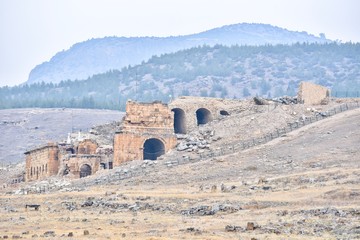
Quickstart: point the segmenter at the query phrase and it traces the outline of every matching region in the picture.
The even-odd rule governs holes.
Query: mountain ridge
[[[125,104],[128,99],[146,102],[158,101],[169,102],[173,97],[184,96],[195,96],[229,98],[246,98],[252,96],[271,97],[295,96],[297,87],[301,81],[311,82],[330,88],[334,97],[360,97],[360,43],[356,44],[349,43],[343,44],[333,42],[325,44],[309,44],[250,46],[237,46],[227,47],[219,45],[212,47],[207,46],[197,47],[172,53],[155,56],[139,65],[125,67],[121,70],[114,70],[100,74],[96,74],[84,81],[63,81],[58,84],[46,83],[25,84],[21,86],[0,88],[0,108],[48,107],[85,108],[125,109]]]
[[[290,44],[298,42],[311,42],[326,43],[331,41],[327,39],[322,38],[303,32],[290,31],[285,29],[267,24],[261,24],[239,23],[212,29],[194,34],[178,36],[162,37],[111,37],[95,38],[74,44],[68,50],[64,50],[57,53],[48,61],[38,65],[30,72],[27,83],[43,82],[48,83],[50,82],[57,83],[63,80],[83,80],[93,75],[115,69],[121,69],[126,66],[139,64],[155,55],[175,52],[181,50],[204,45],[212,46],[219,44],[228,46],[233,45],[241,45]]]

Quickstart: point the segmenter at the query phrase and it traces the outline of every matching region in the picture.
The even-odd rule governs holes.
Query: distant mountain
[[[323,44],[309,44],[246,46],[228,46],[217,45],[213,47],[206,46],[198,47],[153,57],[147,61],[137,65],[94,75],[85,81],[63,81],[57,84],[49,83],[36,83],[29,85],[25,84],[20,86],[0,88],[0,108],[48,107],[89,108],[125,109],[125,104],[128,99],[146,102],[157,100],[166,102],[179,96],[204,96],[228,98],[245,98],[253,96],[274,97],[287,95],[295,97],[300,81],[308,81],[326,86],[332,90],[332,96],[341,97],[360,97],[360,43],[338,43],[334,42]]]
[[[241,23],[222,27],[191,35],[171,37],[132,37],[128,38],[124,37],[108,37],[90,40],[75,44],[68,50],[57,53],[50,61],[42,63],[34,68],[30,73],[27,83],[29,84],[37,82],[53,83],[57,83],[63,80],[83,80],[95,74],[102,73],[114,69],[121,69],[129,65],[135,65],[147,60],[153,56],[165,53],[170,53],[185,49],[205,45],[212,46],[219,44],[227,46],[236,45],[292,44],[297,42],[318,43],[326,43],[331,41],[303,32],[289,31],[285,29],[265,24],[255,24]]]

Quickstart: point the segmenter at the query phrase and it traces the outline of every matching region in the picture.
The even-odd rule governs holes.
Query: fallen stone
[[[244,231],[243,230],[243,228],[239,226],[231,225],[226,225],[225,227],[225,231],[230,232]]]
[[[252,231],[256,229],[257,227],[255,223],[253,222],[248,222],[247,225],[246,230],[248,231]]]
[[[179,151],[183,151],[189,149],[189,146],[186,144],[181,142],[177,147],[178,152]]]
[[[54,231],[47,231],[44,233],[44,237],[55,237],[56,235]]]

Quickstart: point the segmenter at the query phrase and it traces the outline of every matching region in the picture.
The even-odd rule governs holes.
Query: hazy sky
[[[226,25],[245,22],[250,23],[267,23],[290,30],[303,31],[316,35],[320,33],[325,33],[326,37],[333,40],[360,42],[360,0],[354,0],[0,0],[0,86],[9,85],[15,85],[26,81],[32,68],[41,63],[48,60],[59,51],[69,49],[73,44],[92,38],[97,38],[107,36],[163,36],[191,34]]]

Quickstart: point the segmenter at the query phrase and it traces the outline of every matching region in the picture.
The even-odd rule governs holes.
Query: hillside
[[[161,100],[165,102],[182,95],[234,98],[245,98],[250,96],[277,97],[285,95],[294,96],[299,83],[304,80],[322,85],[332,89],[332,96],[343,97],[360,97],[360,44],[345,43],[347,44],[330,43],[328,44],[303,44],[267,46],[236,46],[228,47],[219,45],[198,47],[154,57],[138,65],[95,75],[84,81],[64,81],[58,84],[48,83],[26,85],[10,88],[6,87],[0,88],[0,108],[29,107],[54,107],[93,108],[124,109],[127,99],[135,99],[141,101],[148,101]]]
[[[4,189],[8,194],[0,195],[1,210],[0,221],[0,231],[4,237],[20,236],[25,239],[31,239],[35,237],[46,238],[73,237],[77,239],[122,239],[267,239],[271,240],[290,239],[359,239],[360,193],[360,168],[359,164],[360,152],[358,145],[360,138],[360,108],[343,112],[297,129],[267,143],[219,157],[210,157],[180,165],[170,165],[176,153],[172,152],[157,161],[135,161],[109,171],[103,171],[93,176],[70,182],[64,180],[56,182],[61,191],[52,191],[42,194],[17,195],[10,193],[20,188],[39,189],[43,186],[52,185],[57,180],[53,179],[13,189]],[[311,117],[314,113],[302,105],[282,105],[270,110],[267,106],[260,106],[250,114],[244,111],[219,119],[204,127],[215,129],[216,133],[238,131],[244,129],[250,130],[245,137],[249,138],[258,132],[267,132],[270,128],[282,126],[283,122],[297,120],[302,114]],[[345,102],[338,98],[329,105],[310,106],[321,111],[325,111]],[[217,144],[223,147],[228,146],[227,142],[235,137],[224,134]],[[24,204],[41,204],[40,211],[29,210],[25,211]],[[142,174],[120,178],[124,174],[140,169]],[[190,157],[193,152],[178,152],[178,156]],[[196,135],[205,129],[190,133]],[[244,106],[249,106],[250,102],[243,102]]]
[[[30,72],[27,84],[38,82],[53,83],[58,83],[63,80],[83,80],[95,74],[102,73],[114,69],[121,69],[126,66],[139,64],[155,55],[174,52],[181,50],[204,45],[214,46],[216,44],[220,44],[230,46],[235,44],[240,45],[289,44],[300,42],[314,43],[313,42],[325,43],[330,41],[324,38],[316,37],[305,32],[296,32],[265,24],[253,24],[241,23],[222,27],[191,35],[171,37],[108,37],[96,39],[92,39],[79,43],[74,44],[70,49],[59,52],[47,62],[38,65]]]
[[[74,132],[78,133],[79,131],[86,132],[95,125],[110,123],[122,120],[123,113],[117,111],[101,110],[77,109],[10,109],[8,110],[0,110],[0,130],[1,134],[0,143],[0,163],[16,163],[23,162],[25,158],[24,152],[37,146],[45,144],[50,141],[54,142],[66,140],[68,133]]]

